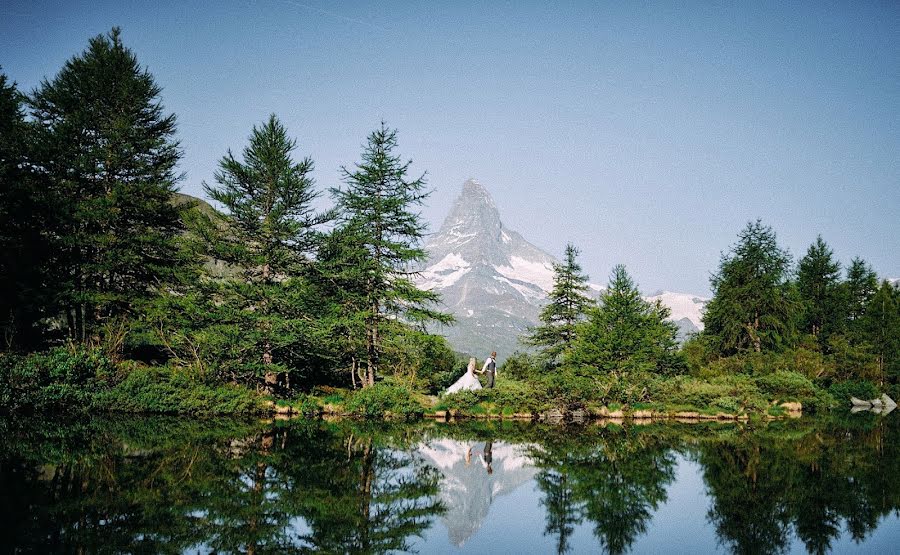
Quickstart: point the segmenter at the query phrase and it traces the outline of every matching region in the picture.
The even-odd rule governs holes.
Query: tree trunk
[[[368,366],[367,385],[370,386],[374,385],[376,373],[378,369],[378,323],[377,316],[379,308],[377,303],[373,305],[373,318],[371,324],[370,339],[368,347]]]

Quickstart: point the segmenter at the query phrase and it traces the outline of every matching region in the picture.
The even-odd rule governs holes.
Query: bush
[[[555,371],[548,372],[543,375],[538,383],[538,400],[545,405],[566,410],[573,410],[583,408],[588,401],[595,397],[598,390],[595,380],[581,373],[560,368]]]
[[[13,412],[45,411],[62,412],[82,412],[91,408],[93,396],[104,384],[97,377],[115,374],[115,366],[97,350],[78,348],[72,349],[58,348],[42,353],[35,353],[23,356],[9,354],[0,356],[0,406],[4,411]]]
[[[805,376],[797,372],[780,370],[773,373],[755,378],[759,388],[771,398],[777,401],[799,401],[807,409],[813,412],[817,412],[831,407],[834,403],[833,397],[817,386]]]
[[[828,391],[839,405],[850,405],[850,396],[865,400],[870,400],[880,397],[879,391],[876,385],[870,381],[862,380],[848,380],[832,384],[829,388]]]
[[[347,410],[355,415],[367,418],[380,418],[389,413],[409,419],[421,416],[424,412],[423,406],[416,402],[412,391],[404,386],[387,383],[379,383],[372,386],[359,390],[351,396],[346,405]]]
[[[521,351],[516,351],[505,360],[502,368],[504,376],[517,380],[529,381],[538,380],[545,374],[553,370],[549,368],[549,362],[543,361],[537,356]]]
[[[116,412],[197,415],[226,415],[253,414],[262,412],[262,398],[253,391],[236,385],[225,385],[211,386],[198,381],[185,372],[168,368],[136,368],[124,380],[110,389],[97,394],[95,404],[98,409]]]
[[[702,410],[714,408],[733,413],[743,410],[748,412],[764,410],[766,403],[755,383],[748,375],[731,375],[702,380],[690,377],[681,377],[665,380],[657,380],[652,383],[654,400],[673,406],[692,407]]]
[[[779,370],[773,373],[756,378],[756,382],[759,388],[764,392],[777,397],[781,400],[799,400],[803,398],[813,396],[818,392],[818,388],[805,376],[796,372]]]

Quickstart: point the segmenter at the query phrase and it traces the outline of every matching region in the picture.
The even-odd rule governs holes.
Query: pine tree
[[[885,279],[867,304],[865,313],[861,320],[860,325],[863,336],[872,346],[872,350],[876,357],[880,381],[883,385],[886,378],[890,377],[896,380],[900,375],[900,289]]]
[[[564,263],[554,265],[554,286],[549,296],[549,302],[542,310],[539,318],[542,324],[533,329],[528,340],[532,345],[542,347],[544,354],[552,360],[571,349],[576,337],[577,324],[583,319],[587,310],[595,302],[585,294],[588,290],[587,282],[588,276],[582,273],[581,267],[576,260],[579,250],[569,243],[565,250]]]
[[[5,74],[0,73],[0,292],[0,349],[25,348],[36,348],[40,339],[40,330],[37,326],[38,320],[43,316],[46,303],[46,284],[43,271],[48,251],[46,238],[42,234],[46,212],[37,177],[31,169],[28,150],[29,127],[26,122],[23,107],[25,98],[17,89],[15,83],[9,83]]]
[[[49,182],[50,212],[49,234],[56,239],[49,276],[58,286],[56,304],[67,320],[70,339],[87,340],[105,322],[118,316],[131,314],[178,270],[180,263],[175,238],[182,228],[178,209],[170,201],[179,176],[175,169],[181,154],[175,135],[175,115],[165,115],[159,99],[161,90],[150,73],[139,65],[134,53],[123,45],[118,27],[109,33],[92,38],[86,51],[70,59],[52,81],[44,80],[29,100],[36,126],[36,162]]]
[[[718,273],[710,279],[714,295],[705,309],[703,334],[719,354],[728,355],[744,350],[762,351],[776,348],[790,342],[795,332],[796,302],[793,298],[790,281],[790,255],[778,246],[774,231],[757,220],[748,224],[739,235],[739,240],[728,255],[722,256]]]
[[[288,371],[285,362],[290,352],[303,342],[306,316],[300,306],[305,302],[304,283],[298,277],[306,273],[315,249],[321,240],[320,226],[333,218],[331,212],[317,213],[312,204],[319,195],[310,176],[314,164],[308,157],[296,163],[291,157],[297,143],[273,114],[264,125],[254,126],[241,162],[229,150],[215,175],[216,185],[203,184],[211,199],[222,204],[225,210],[215,221],[209,221],[200,231],[208,242],[209,254],[241,270],[240,279],[227,280],[220,286],[221,303],[218,312],[229,314],[242,347],[239,362],[243,369],[242,380],[273,379],[275,374]]]
[[[879,286],[877,276],[870,266],[862,258],[856,257],[852,261],[847,270],[847,277],[845,283],[847,302],[847,317],[850,323],[858,321],[864,314],[869,301],[873,297]]]
[[[832,251],[819,235],[798,264],[797,287],[801,304],[801,330],[817,337],[822,345],[826,345],[829,334],[842,331],[843,317],[843,298],[840,285],[840,263],[834,260]]]
[[[570,358],[571,362],[595,367],[606,372],[648,371],[666,373],[676,370],[675,357],[677,349],[677,326],[666,319],[670,316],[670,310],[659,302],[650,303],[643,299],[636,285],[623,266],[619,265],[613,269],[607,289],[601,297],[599,306],[588,311],[588,320],[581,324]]]
[[[360,253],[359,270],[364,276],[361,293],[365,298],[365,305],[359,315],[365,326],[366,366],[365,386],[374,385],[382,351],[382,331],[386,317],[400,315],[411,321],[421,323],[429,321],[450,322],[451,317],[430,308],[440,299],[436,293],[418,290],[410,279],[414,273],[411,265],[424,261],[426,254],[419,244],[426,228],[421,216],[412,210],[428,197],[423,176],[409,181],[407,177],[411,162],[404,162],[394,152],[397,147],[397,132],[382,124],[379,129],[370,134],[362,154],[362,160],[352,171],[342,167],[346,188],[332,190],[338,206],[341,224],[346,230],[346,236],[357,242],[355,250]]]

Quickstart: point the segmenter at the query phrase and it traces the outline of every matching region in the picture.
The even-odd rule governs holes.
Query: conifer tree
[[[319,195],[309,174],[313,168],[313,161],[307,157],[296,163],[291,156],[297,145],[274,114],[267,122],[253,129],[241,162],[229,150],[215,175],[216,185],[203,184],[206,193],[226,209],[215,221],[208,221],[201,231],[208,243],[209,254],[241,270],[241,278],[227,280],[220,286],[221,304],[219,312],[231,315],[230,321],[242,347],[238,362],[240,375],[235,377],[244,380],[272,379],[274,374],[289,370],[284,364],[288,353],[304,340],[305,315],[299,308],[303,301],[303,283],[295,278],[304,275],[321,237],[319,227],[333,217],[331,212],[317,213],[312,204]]]
[[[880,382],[884,383],[886,378],[900,379],[900,288],[885,280],[868,302],[865,313],[860,322],[863,336],[872,346],[872,351],[876,357]]]
[[[575,246],[568,244],[565,250],[564,263],[554,265],[554,286],[549,295],[548,304],[543,308],[539,317],[542,324],[533,329],[528,339],[529,343],[543,348],[543,351],[551,360],[571,349],[576,337],[577,324],[582,320],[588,308],[594,304],[593,300],[585,294],[588,290],[587,281],[588,277],[582,273],[581,268],[576,259],[579,252]]]
[[[449,323],[452,317],[431,308],[440,299],[436,293],[417,289],[411,280],[415,264],[425,260],[426,254],[419,244],[426,229],[421,217],[414,209],[422,204],[429,194],[425,189],[424,176],[410,180],[407,176],[412,161],[404,162],[396,153],[398,133],[382,123],[381,127],[369,135],[362,157],[353,170],[342,168],[346,188],[333,188],[342,226],[347,230],[345,236],[355,243],[354,250],[361,254],[358,268],[364,277],[361,286],[365,304],[359,316],[365,327],[365,386],[374,385],[382,351],[382,333],[386,318],[392,315],[401,315],[410,321],[424,323],[428,320]]]
[[[800,302],[802,303],[801,322],[802,331],[817,337],[822,345],[827,344],[828,335],[836,331],[841,331],[843,322],[843,306],[840,283],[840,263],[833,259],[833,253],[819,235],[798,264],[797,285]]]
[[[795,332],[796,303],[792,295],[790,279],[791,256],[779,247],[774,231],[757,220],[748,224],[740,233],[738,241],[729,254],[722,256],[719,271],[710,279],[714,297],[708,303],[703,319],[705,326],[703,334],[719,354],[728,355],[745,350],[762,351],[776,348],[790,342]]]
[[[0,73],[0,292],[0,350],[16,348],[35,348],[40,338],[40,331],[36,325],[40,317],[44,315],[46,287],[44,276],[44,265],[48,252],[46,240],[42,233],[46,211],[40,194],[44,187],[38,186],[37,177],[31,170],[27,147],[29,130],[23,108],[24,98],[13,83],[9,83],[5,74]]]
[[[92,38],[86,51],[70,59],[52,80],[44,80],[28,101],[36,124],[35,159],[49,183],[51,221],[48,234],[56,239],[48,275],[58,287],[56,301],[67,320],[70,338],[85,341],[108,319],[133,313],[161,284],[172,278],[181,263],[174,239],[182,228],[178,209],[170,202],[179,176],[175,168],[182,154],[175,139],[175,115],[165,115],[159,98],[161,90],[148,70],[140,66],[134,53],[123,44],[118,27],[107,34]]]
[[[873,297],[879,286],[876,273],[863,259],[856,257],[852,261],[847,270],[847,275],[845,283],[847,302],[847,318],[851,324],[859,320],[864,314],[869,301]]]
[[[581,324],[570,360],[576,363],[595,367],[606,372],[648,371],[664,373],[676,370],[675,355],[677,348],[677,326],[666,319],[670,316],[670,310],[659,302],[651,303],[643,299],[637,287],[623,265],[618,265],[613,269],[607,289],[602,295],[598,307],[589,310],[587,321]]]

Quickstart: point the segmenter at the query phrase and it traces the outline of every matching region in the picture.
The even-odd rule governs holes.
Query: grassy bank
[[[191,368],[149,367],[129,361],[114,363],[97,350],[59,348],[39,354],[0,356],[0,411],[8,413],[103,413],[174,414],[203,416],[285,414],[315,416],[331,414],[369,419],[394,418],[409,420],[430,416],[450,416],[479,418],[660,417],[729,418],[780,417],[799,412],[809,413],[824,412],[845,405],[850,395],[871,399],[881,393],[870,382],[836,382],[827,389],[798,372],[780,368],[748,374],[662,376],[638,372],[604,375],[563,368],[540,372],[509,364],[509,371],[500,376],[496,389],[460,392],[448,395],[431,395],[406,381],[390,377],[372,387],[361,390],[321,387],[280,400],[237,385],[216,383]]]

